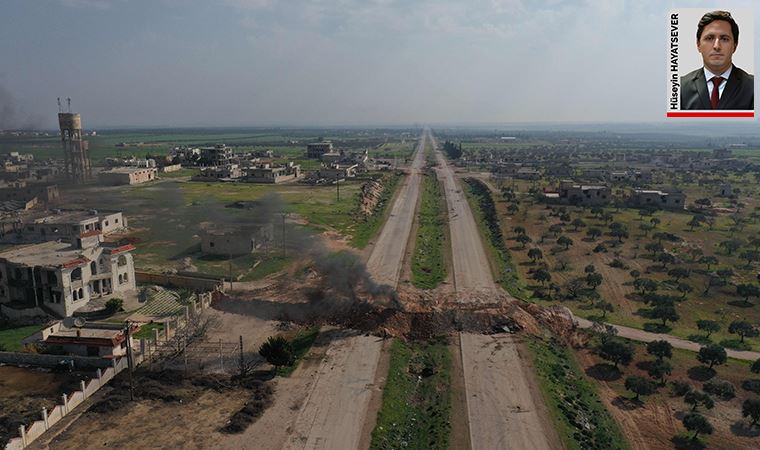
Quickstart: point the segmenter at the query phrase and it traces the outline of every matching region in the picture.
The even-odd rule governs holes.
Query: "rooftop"
[[[101,172],[102,173],[107,174],[111,173],[116,174],[129,174],[136,173],[144,171],[156,171],[156,168],[150,167],[151,168],[145,167],[117,167]]]
[[[98,220],[98,215],[96,211],[92,210],[59,210],[59,212],[55,212],[47,211],[31,216],[29,223],[42,223],[57,224],[76,223],[89,222]]]
[[[89,261],[84,255],[82,250],[76,249],[66,242],[51,241],[43,243],[30,245],[16,246],[6,251],[0,252],[0,259],[17,264],[29,266],[61,267],[82,265]]]

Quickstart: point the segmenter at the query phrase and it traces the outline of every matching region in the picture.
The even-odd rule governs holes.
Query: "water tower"
[[[92,175],[91,165],[88,153],[88,142],[82,139],[82,127],[80,114],[71,112],[70,102],[70,98],[67,99],[67,112],[64,112],[59,98],[58,100],[59,112],[58,116],[61,135],[61,139],[64,152],[64,157],[66,176],[68,180],[75,184],[81,184],[91,179]]]

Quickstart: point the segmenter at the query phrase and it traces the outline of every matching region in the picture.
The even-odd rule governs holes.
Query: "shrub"
[[[625,389],[629,390],[635,394],[634,400],[639,400],[640,395],[649,395],[656,392],[656,388],[655,384],[648,380],[642,377],[638,376],[630,376],[626,378],[625,383]]]
[[[760,421],[760,399],[748,399],[743,402],[742,409],[742,413],[743,417],[749,417],[753,426],[758,424]]]
[[[259,347],[259,354],[263,357],[276,368],[281,366],[290,365],[293,360],[293,351],[291,343],[281,336],[271,336]]]
[[[756,394],[760,395],[760,380],[756,380],[755,379],[751,380],[744,380],[742,383],[742,388],[745,390],[756,393]]]
[[[692,411],[696,411],[699,406],[703,406],[707,409],[712,409],[714,406],[714,402],[711,397],[707,394],[700,391],[693,390],[686,393],[684,397],[684,401],[688,404],[692,406]]]
[[[710,370],[716,365],[723,365],[727,360],[727,353],[723,347],[716,345],[708,345],[701,348],[700,349],[697,356],[697,360],[701,363],[707,365]]]
[[[714,379],[706,382],[703,387],[704,391],[708,393],[712,394],[724,400],[729,400],[735,397],[735,388],[730,382],[723,380]]]
[[[692,386],[688,382],[680,380],[676,380],[671,382],[671,394],[676,397],[679,397],[683,396],[687,393],[692,390]]]
[[[615,339],[609,339],[602,343],[597,349],[597,351],[600,357],[613,363],[617,369],[619,363],[627,366],[632,361],[634,353],[634,348],[630,345]]]
[[[112,314],[121,310],[123,306],[123,300],[120,298],[115,297],[110,299],[105,303],[105,309],[107,312]]]
[[[691,439],[693,440],[696,439],[699,434],[712,434],[713,430],[712,426],[706,418],[700,414],[692,412],[690,412],[683,417],[682,422],[687,430],[694,432],[694,434]]]
[[[610,267],[623,269],[626,267],[624,263],[621,260],[617,259],[613,259],[609,264]]]

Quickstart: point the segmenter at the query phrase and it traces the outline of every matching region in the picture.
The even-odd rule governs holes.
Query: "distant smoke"
[[[41,129],[43,126],[43,118],[38,115],[33,115],[25,114],[19,110],[16,100],[12,93],[2,86],[0,86],[0,130],[20,129],[29,130]]]

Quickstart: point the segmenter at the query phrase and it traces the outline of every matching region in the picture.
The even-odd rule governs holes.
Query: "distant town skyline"
[[[455,1],[339,0],[222,0],[215,2],[192,0],[4,0],[0,24],[0,128],[55,128],[56,97],[71,97],[73,109],[82,113],[86,128],[126,127],[391,125],[421,123],[662,122],[668,9],[681,6],[714,8],[715,2],[672,2],[617,0],[562,1],[492,0]],[[753,7],[753,1],[721,2],[720,8]]]

